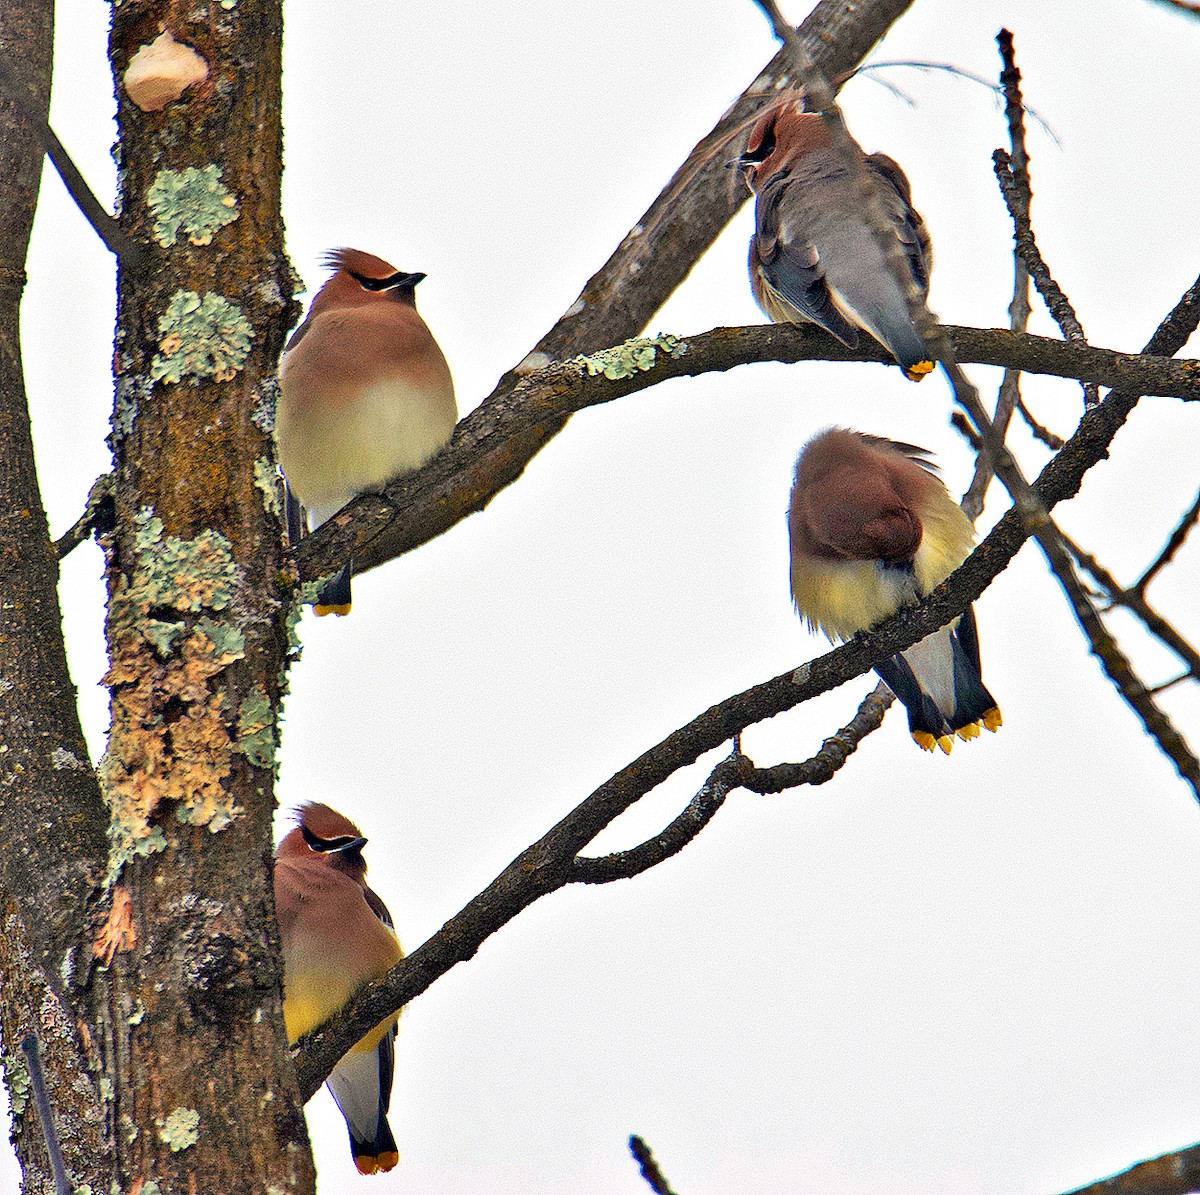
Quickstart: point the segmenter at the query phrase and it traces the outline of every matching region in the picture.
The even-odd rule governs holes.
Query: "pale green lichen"
[[[131,1026],[136,1026],[141,1024],[144,1019],[146,1011],[144,1006],[139,999],[138,1007],[135,1010],[127,1019],[127,1023]]]
[[[197,622],[196,630],[210,641],[223,667],[233,662],[244,658],[245,646],[245,636],[239,628],[229,623],[218,622],[203,615]]]
[[[8,1090],[11,1114],[14,1118],[22,1115],[28,1103],[31,1084],[29,1073],[24,1059],[18,1055],[6,1055],[0,1058],[0,1065],[3,1069],[3,1077]]]
[[[593,354],[576,358],[577,362],[583,365],[591,376],[602,374],[612,381],[634,376],[638,371],[647,371],[654,367],[658,352],[662,352],[671,357],[678,357],[686,353],[688,346],[686,341],[669,334],[664,334],[649,338],[636,338]]]
[[[202,168],[188,167],[181,171],[161,168],[146,194],[147,204],[154,218],[153,235],[160,245],[167,247],[175,245],[181,229],[191,244],[201,246],[210,244],[215,233],[238,218],[237,200],[221,182],[221,168],[212,163]]]
[[[199,1138],[199,1130],[200,1114],[194,1109],[180,1107],[168,1114],[165,1122],[157,1121],[160,1140],[170,1148],[172,1152],[180,1152],[196,1144]]]
[[[187,632],[187,625],[181,622],[167,622],[155,619],[147,619],[141,626],[142,633],[155,649],[159,656],[164,659],[171,654],[176,642]]]
[[[144,1182],[140,1191],[140,1195],[161,1195],[161,1187],[157,1181],[152,1179]]]
[[[275,723],[275,713],[265,696],[256,689],[244,699],[240,706],[238,722],[238,747],[255,767],[270,768],[274,766],[276,748]]]
[[[163,535],[163,522],[147,507],[136,515],[135,546],[140,554],[132,585],[120,594],[121,604],[134,603],[142,617],[153,608],[167,607],[195,613],[203,608],[224,610],[232,599],[238,576],[238,567],[233,561],[230,541],[218,532],[206,529],[194,541]]]
[[[230,381],[243,366],[254,335],[253,329],[239,308],[213,291],[201,297],[196,291],[177,291],[170,299],[165,314],[158,320],[159,350],[151,363],[150,376],[157,381],[177,384],[186,376],[211,377],[218,381]]]
[[[245,653],[245,634],[232,623],[211,616],[230,607],[241,578],[227,538],[209,529],[190,541],[166,534],[163,522],[147,507],[135,516],[133,569],[110,603],[111,665],[103,681],[112,690],[112,745],[100,765],[101,782],[111,810],[108,882],[111,886],[129,860],[166,849],[165,832],[152,820],[162,801],[176,800],[178,821],[219,831],[241,812],[226,789],[234,750],[232,717],[212,683],[214,677]],[[165,611],[201,615],[189,630],[186,620],[155,619]],[[187,768],[172,767],[174,760],[188,760]]]
[[[283,507],[282,494],[282,478],[276,465],[270,459],[261,457],[255,460],[253,468],[256,487],[264,494],[263,504],[267,512],[278,517],[282,514]]]

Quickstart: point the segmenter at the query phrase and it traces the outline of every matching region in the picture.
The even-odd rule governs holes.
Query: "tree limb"
[[[416,997],[452,967],[473,957],[486,939],[537,899],[571,882],[574,858],[604,827],[679,768],[735,737],[747,726],[780,713],[868,671],[876,661],[903,650],[961,613],[1005,568],[1032,532],[1015,510],[1009,510],[956,573],[917,606],[903,608],[871,631],[800,667],[717,704],[632,762],[592,793],[537,842],[521,853],[489,886],[382,979],[361,989],[341,1011],[293,1047],[303,1098],[311,1098],[340,1056],[369,1029]],[[1106,456],[1109,445],[1141,397],[1136,392],[1114,390],[1096,407],[1086,412],[1066,446],[1046,465],[1033,487],[1047,510],[1076,494],[1086,471]],[[1146,352],[1160,354],[1179,351],[1200,322],[1200,277],[1152,336]]]
[[[303,580],[316,580],[354,558],[356,572],[365,572],[416,548],[487,505],[496,492],[494,461],[522,452],[527,429],[636,392],[672,378],[725,370],[753,362],[814,360],[891,362],[885,350],[865,339],[859,349],[850,350],[813,325],[764,325],[741,328],[720,328],[675,342],[675,350],[663,349],[663,342],[630,342],[650,360],[642,367],[628,365],[618,377],[606,377],[597,363],[610,359],[608,353],[595,354],[592,369],[580,359],[554,364],[527,375],[507,398],[469,413],[459,424],[447,447],[422,468],[389,484],[380,494],[364,494],[292,550]],[[1133,389],[1140,393],[1200,400],[1200,364],[1157,356],[1133,355],[1005,330],[943,327],[959,360]]]

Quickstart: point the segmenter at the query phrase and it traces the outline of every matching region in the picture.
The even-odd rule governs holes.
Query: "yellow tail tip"
[[[983,724],[990,732],[996,732],[1003,724],[1001,712],[998,707],[994,707],[984,713],[982,720]]]
[[[979,722],[974,722],[959,728],[956,733],[960,739],[967,740],[971,740],[978,737],[981,731]]]
[[[937,745],[945,755],[950,755],[952,751],[954,743],[954,735],[942,735],[937,740]]]
[[[394,1151],[387,1151],[376,1156],[360,1155],[355,1155],[354,1160],[356,1168],[360,1174],[367,1175],[387,1172],[393,1169],[398,1163],[398,1153]]]
[[[936,364],[932,361],[920,361],[910,367],[903,369],[904,376],[911,381],[918,382],[934,370]]]
[[[932,735],[927,732],[921,731],[913,731],[912,736],[915,743],[924,751],[930,752],[935,751],[936,741]]]
[[[324,604],[318,603],[313,606],[315,614],[319,617],[324,617],[332,614],[341,617],[347,616],[351,610],[351,603],[339,604]]]

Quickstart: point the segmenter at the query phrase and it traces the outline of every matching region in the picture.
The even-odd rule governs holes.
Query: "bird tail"
[[[994,733],[1002,724],[1002,717],[996,702],[981,680],[977,632],[973,611],[968,609],[956,627],[945,627],[905,652],[877,665],[875,670],[907,709],[911,737],[925,751],[940,748],[946,755],[951,752],[955,736],[968,741],[978,736],[982,727]]]
[[[361,1175],[390,1171],[398,1164],[398,1149],[387,1119],[393,1078],[394,1061],[393,1030],[386,1030],[375,1048],[364,1050],[355,1048],[343,1056],[328,1079],[328,1085],[346,1121],[355,1165]]]
[[[840,307],[890,351],[909,380],[918,381],[935,368],[932,356],[913,323],[906,298],[897,280],[881,257],[870,230],[864,226],[848,234],[842,247],[845,263],[834,264],[826,255],[826,282]]]
[[[351,578],[353,560],[349,560],[330,580],[323,585],[314,603],[314,613],[321,617],[331,614],[345,616],[349,614],[352,606]]]

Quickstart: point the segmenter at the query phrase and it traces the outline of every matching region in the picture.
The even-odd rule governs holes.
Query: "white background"
[[[896,711],[831,785],[768,798],[738,793],[684,853],[636,881],[557,893],[532,908],[426,993],[403,1016],[392,1114],[402,1164],[386,1178],[356,1178],[338,1112],[323,1093],[308,1108],[322,1189],[451,1194],[645,1191],[624,1141],[643,1133],[678,1191],[1050,1195],[1199,1137],[1200,810],[1092,660],[1035,548],[1027,547],[977,604],[986,679],[1004,709],[1006,727],[942,759],[915,750]],[[284,726],[280,801],[326,800],[358,821],[370,838],[371,877],[410,948],[435,931],[518,852],[619,767],[715,701],[823,652],[789,608],[784,514],[792,464],[804,439],[834,421],[935,449],[953,490],[965,489],[973,461],[948,423],[949,393],[940,377],[912,387],[891,367],[796,364],[684,379],[580,415],[489,508],[422,549],[358,580],[351,619],[306,620]],[[287,5],[284,205],[291,256],[312,292],[326,247],[355,245],[429,276],[418,299],[451,364],[463,410],[475,405],[569,305],[691,148],[774,52],[767,25],[749,0],[399,4]],[[1095,344],[1135,351],[1200,271],[1196,150],[1200,24],[1144,0],[918,1],[876,57],[938,59],[995,77],[997,28],[1012,27],[1028,96],[1063,139],[1030,131],[1037,238]],[[989,158],[1007,139],[1001,110],[982,88],[942,76],[893,71],[915,110],[864,79],[843,92],[852,131],[902,162],[937,245],[931,306],[950,323],[1006,325],[1012,240]],[[49,174],[34,235],[23,337],[45,499],[56,535],[73,521],[107,458],[114,269],[108,255]],[[1151,560],[1197,491],[1197,406],[1147,398],[1060,520],[1126,582]],[[112,95],[105,56],[107,5],[61,11],[52,121],[88,177],[111,198]],[[760,320],[746,282],[747,207],[650,327],[681,334]],[[64,563],[62,590],[74,671],[95,755],[106,728],[100,554],[87,544]],[[850,715],[872,682],[865,678],[745,736],[759,764],[803,758]],[[598,850],[632,845],[673,817],[712,759],[648,798],[599,840]],[[1194,642],[1200,539],[1150,592]],[[1028,380],[1025,394],[1044,422],[1067,434],[1082,410],[1077,384]],[[1176,664],[1121,617],[1112,622],[1152,682],[1173,676]],[[1198,749],[1196,686],[1173,688],[1161,703]],[[1012,440],[1031,473],[1048,457],[1021,428]],[[0,1159],[0,1189],[16,1189],[18,1172]],[[982,527],[1006,509],[995,488]],[[970,369],[988,394],[998,371]],[[1039,306],[1031,330],[1053,334]]]

